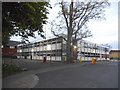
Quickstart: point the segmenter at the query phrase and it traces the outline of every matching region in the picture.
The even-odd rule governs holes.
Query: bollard
[[[95,60],[96,59],[92,58],[92,64],[96,64]]]
[[[94,64],[96,64],[96,59],[94,59]]]
[[[82,57],[80,57],[80,62],[82,62]]]
[[[46,57],[44,57],[43,61],[45,64],[46,60]]]

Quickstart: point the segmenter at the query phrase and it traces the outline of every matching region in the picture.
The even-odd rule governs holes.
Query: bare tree
[[[105,7],[110,5],[107,0],[103,2],[98,2],[94,0],[89,0],[85,2],[81,2],[77,0],[74,3],[73,0],[70,1],[72,2],[66,2],[62,0],[62,1],[58,3],[61,9],[58,14],[58,15],[55,20],[51,23],[52,27],[51,29],[52,33],[56,36],[58,36],[62,34],[66,34],[67,37],[63,37],[66,42],[67,42],[66,47],[67,60],[68,62],[72,62],[73,61],[71,57],[73,55],[71,55],[73,50],[72,50],[71,46],[73,45],[77,45],[77,40],[82,40],[80,39],[86,38],[92,36],[91,32],[87,29],[87,23],[92,19],[104,19],[104,14],[105,10],[104,9]]]

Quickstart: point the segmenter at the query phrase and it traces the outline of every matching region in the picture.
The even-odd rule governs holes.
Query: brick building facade
[[[116,60],[120,60],[120,50],[111,50],[109,55],[110,59]]]
[[[21,43],[17,41],[9,41],[7,45],[2,46],[2,57],[5,58],[17,58],[17,45]]]

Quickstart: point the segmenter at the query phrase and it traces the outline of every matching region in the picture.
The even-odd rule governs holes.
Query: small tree
[[[66,37],[63,37],[66,42],[67,42],[66,47],[67,60],[68,62],[72,62],[73,60],[71,58],[72,50],[71,45],[77,45],[77,41],[82,39],[85,38],[92,36],[91,32],[87,29],[87,23],[92,19],[99,19],[104,18],[104,12],[105,12],[104,8],[110,4],[107,1],[107,0],[103,2],[97,2],[94,0],[89,0],[85,2],[81,2],[77,0],[75,1],[77,2],[73,2],[73,0],[70,1],[72,2],[64,2],[64,0],[62,0],[62,1],[57,4],[59,5],[61,10],[59,11],[58,15],[55,20],[51,23],[52,27],[51,28],[52,33],[56,36],[60,36],[62,34],[66,34]]]

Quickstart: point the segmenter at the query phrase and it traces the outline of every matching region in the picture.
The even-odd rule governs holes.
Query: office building
[[[17,48],[18,56],[16,57],[21,58],[28,59],[39,60],[43,60],[44,57],[46,57],[47,61],[66,61],[66,42],[62,37],[62,36],[58,37],[52,37],[44,40],[38,41],[36,41],[32,43],[26,44],[22,44],[18,45],[18,50]],[[77,45],[70,45],[73,47],[73,51],[72,55],[73,59],[78,60],[82,59],[84,61],[91,61],[92,58],[96,58],[98,60],[109,60],[109,48],[104,46],[93,43],[88,41],[82,40],[78,40],[77,43]]]

